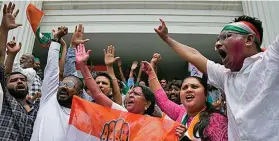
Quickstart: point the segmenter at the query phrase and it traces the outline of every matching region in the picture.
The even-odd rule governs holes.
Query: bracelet
[[[112,78],[112,80],[117,80],[117,78]]]

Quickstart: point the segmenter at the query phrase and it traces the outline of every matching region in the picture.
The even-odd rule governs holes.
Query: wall
[[[60,25],[65,25],[69,27],[71,32],[76,24],[81,23],[85,24],[86,28],[86,32],[91,33],[154,33],[153,28],[159,24],[159,18],[163,18],[167,22],[168,26],[172,29],[172,33],[191,33],[199,34],[197,33],[206,34],[218,34],[223,26],[224,25],[229,22],[235,17],[243,14],[242,9],[242,2],[210,1],[197,2],[195,1],[178,1],[174,0],[170,1],[155,0],[151,1],[135,0],[110,1],[106,0],[100,1],[93,0],[91,1],[80,2],[68,1],[44,1],[43,8],[46,14],[42,22],[42,31],[48,32]]]

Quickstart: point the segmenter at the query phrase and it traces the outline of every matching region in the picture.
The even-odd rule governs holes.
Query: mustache
[[[26,89],[26,86],[23,84],[17,84],[14,88],[15,90],[22,89]]]
[[[69,95],[69,93],[68,89],[64,87],[60,87],[58,90],[57,94],[60,95],[61,93]]]

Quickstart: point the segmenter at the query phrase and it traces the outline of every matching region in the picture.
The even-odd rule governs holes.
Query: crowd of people
[[[25,54],[20,57],[20,62],[14,59],[23,46],[14,37],[12,41],[7,41],[9,31],[22,26],[14,22],[20,10],[15,10],[15,4],[11,3],[3,6],[3,15],[0,30],[0,108],[1,112],[0,121],[0,140],[7,141],[65,141],[66,137],[73,96],[77,96],[94,103],[117,110],[176,121],[180,124],[173,133],[181,140],[208,141],[238,141],[243,140],[260,141],[264,140],[273,141],[279,140],[279,112],[276,105],[279,87],[279,37],[264,51],[260,50],[263,37],[262,21],[249,16],[242,16],[235,18],[233,22],[224,26],[216,41],[215,48],[222,60],[223,65],[210,61],[194,48],[177,42],[169,36],[166,23],[160,18],[161,25],[154,29],[161,39],[184,60],[194,65],[203,73],[205,77],[190,76],[186,78],[167,80],[163,78],[159,79],[157,75],[157,67],[163,56],[155,52],[150,61],[133,62],[130,69],[128,81],[123,73],[121,59],[115,56],[116,47],[109,45],[104,51],[104,62],[107,68],[106,72],[94,72],[94,68],[89,68],[87,64],[91,50],[86,50],[85,43],[90,41],[83,38],[85,27],[81,24],[77,24],[70,43],[66,43],[62,38],[68,34],[68,28],[64,26],[58,27],[49,43],[49,47],[46,67],[41,70],[40,60],[31,54]],[[120,75],[116,74],[113,65],[117,63]],[[148,76],[148,81],[142,81],[142,72]],[[140,66],[139,73],[134,71]]]

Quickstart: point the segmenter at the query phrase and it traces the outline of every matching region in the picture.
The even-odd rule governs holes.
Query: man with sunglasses
[[[63,26],[59,28],[58,27],[58,31],[54,33],[54,37],[51,42],[48,53],[47,64],[45,68],[45,74],[42,87],[42,95],[40,99],[40,109],[38,112],[36,120],[34,126],[31,141],[65,141],[68,127],[68,122],[70,114],[72,99],[74,95],[80,96],[82,94],[83,84],[81,80],[75,76],[67,76],[59,84],[59,52],[61,44],[60,43],[60,39],[68,33],[68,28]],[[78,32],[82,32],[82,24],[77,28]]]
[[[224,27],[216,41],[215,48],[222,60],[223,65],[217,64],[207,59],[194,48],[184,45],[176,41],[169,37],[167,27],[163,20],[161,20],[161,25],[157,28],[154,29],[160,37],[178,54],[186,61],[190,62],[206,75],[207,73],[210,84],[223,90],[226,93],[228,122],[228,138],[233,141],[246,140],[258,141],[267,140],[274,141],[279,139],[279,112],[277,104],[278,103],[279,79],[279,36],[263,53],[260,48],[263,38],[263,33],[262,22],[258,19],[247,16],[240,16],[234,20],[234,22],[229,24]]]

